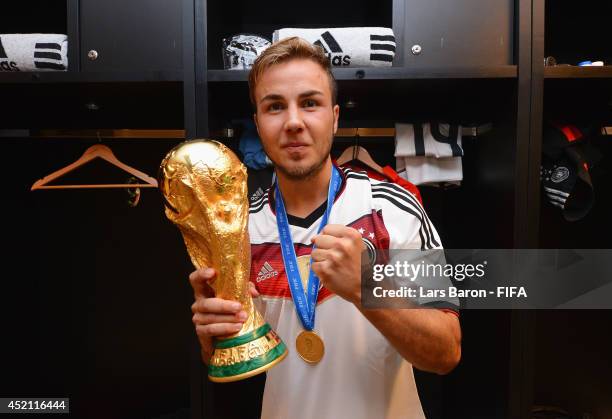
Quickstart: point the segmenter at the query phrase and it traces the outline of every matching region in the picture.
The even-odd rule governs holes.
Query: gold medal
[[[324,354],[324,344],[322,338],[313,331],[303,331],[296,337],[296,348],[299,355],[306,362],[314,364],[319,362],[322,358]]]

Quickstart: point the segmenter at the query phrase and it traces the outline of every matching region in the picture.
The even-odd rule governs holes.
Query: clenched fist
[[[362,253],[365,247],[360,233],[353,228],[335,224],[329,224],[316,236],[312,240],[316,247],[311,253],[312,269],[326,288],[355,305],[360,305],[361,293]]]

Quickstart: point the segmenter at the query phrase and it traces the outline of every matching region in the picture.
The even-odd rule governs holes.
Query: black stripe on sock
[[[54,43],[36,43],[35,46],[36,49],[52,49],[61,50],[61,48],[60,44]]]
[[[371,49],[374,50],[383,50],[395,52],[396,51],[396,47],[394,45],[382,44],[371,44]]]
[[[343,52],[341,48],[329,31],[325,31],[321,36],[325,42],[326,42],[330,49],[332,53],[341,53]]]
[[[393,60],[393,56],[384,54],[371,54],[370,56],[370,60],[375,61],[379,61],[392,62]]]
[[[34,56],[34,58],[41,58],[54,59],[60,61],[61,61],[62,57],[60,53],[51,52],[47,52],[35,51]]]
[[[35,68],[46,69],[64,70],[67,68],[62,64],[51,63],[45,62],[41,62],[35,61]]]
[[[370,40],[373,41],[390,41],[395,42],[395,37],[392,35],[379,35],[371,34],[370,36]]]

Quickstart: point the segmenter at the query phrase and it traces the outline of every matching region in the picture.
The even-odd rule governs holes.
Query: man
[[[365,244],[375,248],[394,249],[409,248],[424,249],[442,247],[438,235],[421,206],[411,194],[396,185],[370,179],[363,173],[335,168],[330,157],[331,144],[338,125],[339,107],[336,103],[336,87],[328,60],[322,50],[298,38],[290,38],[272,45],[258,58],[251,71],[249,81],[251,100],[255,108],[254,119],[265,151],[275,166],[278,184],[251,205],[249,227],[252,252],[251,280],[254,285],[252,294],[263,298],[262,314],[288,346],[289,356],[267,372],[261,418],[424,418],[414,382],[412,367],[443,374],[453,369],[460,359],[460,329],[457,314],[451,310],[423,309],[386,309],[366,310],[361,307],[361,255]],[[200,269],[189,275],[196,297],[193,320],[202,349],[203,362],[208,362],[212,352],[212,338],[237,332],[246,316],[237,303],[212,297],[207,282],[215,276],[213,269]],[[304,362],[296,347],[296,339],[309,328],[303,313],[296,311],[295,295],[308,289],[308,269],[300,277],[302,289],[287,276],[285,266],[296,259],[301,268],[309,265],[322,284],[316,297],[314,324],[310,327],[324,343],[324,354],[316,364]],[[296,254],[292,259],[280,242],[279,228],[283,231],[283,219],[288,221],[288,232]],[[318,233],[318,228],[328,216],[328,224]]]

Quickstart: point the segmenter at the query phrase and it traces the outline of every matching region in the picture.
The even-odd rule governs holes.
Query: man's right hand
[[[214,297],[214,292],[210,285],[214,280],[216,273],[213,268],[201,268],[189,274],[189,280],[194,292],[195,301],[191,307],[193,314],[192,320],[202,349],[201,355],[204,362],[208,364],[213,352],[213,337],[228,335],[235,333],[241,329],[247,315],[239,302]],[[259,295],[252,283],[250,283],[251,296],[255,297]]]

